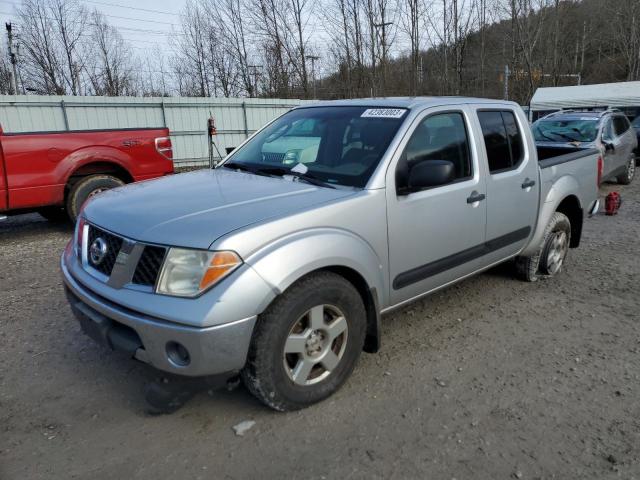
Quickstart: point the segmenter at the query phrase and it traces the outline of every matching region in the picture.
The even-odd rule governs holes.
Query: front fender
[[[292,233],[273,242],[258,250],[245,260],[278,294],[283,292],[298,279],[311,272],[324,268],[337,266],[350,268],[360,274],[370,288],[375,288],[381,297],[385,297],[388,290],[382,262],[372,247],[361,237],[349,231],[335,228],[316,228]],[[380,305],[386,304],[386,298],[379,298]]]
[[[573,195],[577,197],[579,202],[578,192],[580,191],[580,186],[576,179],[569,175],[565,175],[555,181],[543,199],[540,208],[540,212],[534,234],[526,248],[522,251],[520,255],[525,256],[530,256],[536,253],[541,246],[545,229],[553,215],[562,201],[569,196]]]

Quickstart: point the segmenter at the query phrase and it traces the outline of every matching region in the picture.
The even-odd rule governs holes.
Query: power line
[[[172,22],[159,21],[155,20],[132,17],[107,14],[100,11],[98,12],[106,17],[119,19],[131,21],[145,22],[150,23],[168,25],[173,26],[177,26],[177,24]],[[0,0],[0,3],[8,4],[16,6],[22,6],[21,4],[7,0]],[[0,12],[0,13],[10,15],[16,15],[6,12]],[[125,28],[117,26],[116,28]],[[99,3],[98,1],[93,3]],[[174,14],[175,16],[180,14]]]
[[[175,16],[180,14],[178,13],[158,10],[141,8],[142,7],[133,7],[114,3],[97,1],[98,0],[84,0],[85,2],[95,4],[107,6],[117,7],[127,9],[141,11],[145,12],[156,13]]]

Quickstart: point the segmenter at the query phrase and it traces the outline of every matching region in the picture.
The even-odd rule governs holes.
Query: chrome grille
[[[112,234],[92,225],[89,225],[87,247],[88,251],[87,256],[88,265],[106,276],[110,276],[112,271],[118,254],[122,246],[123,240],[121,237]],[[106,244],[106,253],[99,263],[94,263],[91,257],[91,247],[97,238],[101,238]]]
[[[146,245],[136,267],[132,281],[135,284],[149,286],[153,287],[159,274],[166,252],[166,248],[162,247]]]

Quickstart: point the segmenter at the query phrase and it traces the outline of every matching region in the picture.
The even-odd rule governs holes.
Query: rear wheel
[[[259,317],[252,340],[246,365],[242,373],[243,380],[248,389],[262,402],[275,410],[288,411],[300,409],[325,399],[339,389],[352,372],[363,347],[366,329],[366,318],[364,305],[359,294],[352,284],[339,275],[329,272],[322,272],[304,278],[292,286]]]
[[[69,193],[66,204],[67,214],[74,223],[82,206],[87,199],[103,191],[124,185],[123,181],[115,177],[108,175],[92,175],[83,178],[74,184]]]
[[[631,183],[635,175],[636,161],[633,156],[629,161],[626,169],[624,173],[616,178],[619,184],[627,185]]]
[[[559,212],[555,212],[547,225],[540,248],[535,254],[525,257],[517,257],[515,263],[517,276],[523,280],[531,282],[537,281],[541,276],[551,277],[557,275],[562,269],[569,248],[571,236],[571,225],[567,216]]]

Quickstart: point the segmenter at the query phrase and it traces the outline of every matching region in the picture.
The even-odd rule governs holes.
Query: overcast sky
[[[106,16],[110,24],[117,27],[124,38],[136,49],[136,53],[143,54],[157,44],[162,50],[170,48],[169,38],[173,32],[180,33],[180,21],[179,12],[184,6],[186,0],[137,0],[133,1],[121,0],[78,0],[90,10],[97,9]],[[16,8],[21,4],[20,0],[0,0],[0,17],[3,23],[11,21],[19,25],[15,12]],[[3,38],[6,43],[6,35],[3,28]]]

